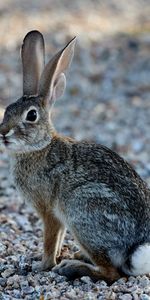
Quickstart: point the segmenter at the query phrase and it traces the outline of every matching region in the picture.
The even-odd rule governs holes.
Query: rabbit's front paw
[[[34,262],[32,265],[32,271],[38,271],[38,272],[50,270],[55,266],[55,262],[51,260],[49,259],[50,258],[46,259],[40,262]]]

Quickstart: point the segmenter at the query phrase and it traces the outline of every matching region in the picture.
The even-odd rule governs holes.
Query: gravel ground
[[[107,145],[119,153],[131,163],[142,177],[150,184],[150,138],[149,134],[150,122],[150,26],[149,17],[150,0],[119,1],[115,0],[98,1],[70,1],[66,0],[60,1],[48,0],[38,1],[28,1],[7,0],[0,3],[0,22],[1,28],[0,39],[1,43],[0,52],[0,117],[2,116],[4,107],[21,95],[21,64],[18,58],[21,41],[26,32],[34,28],[41,30],[44,34],[47,45],[46,51],[48,57],[65,44],[74,34],[79,36],[73,63],[68,76],[67,90],[65,96],[54,106],[53,119],[56,129],[63,134],[71,136],[79,140],[86,139]],[[42,225],[35,212],[21,200],[9,175],[9,161],[7,153],[0,152],[0,221],[1,225],[0,236],[0,299],[5,300],[18,299],[37,300],[60,299],[97,299],[146,300],[150,299],[150,276],[142,276],[126,278],[122,278],[109,287],[104,280],[93,284],[87,276],[69,283],[64,277],[51,272],[33,273],[30,266],[34,263],[30,257],[32,253],[42,253]],[[67,231],[62,250],[62,257],[70,258],[78,248],[75,242]]]

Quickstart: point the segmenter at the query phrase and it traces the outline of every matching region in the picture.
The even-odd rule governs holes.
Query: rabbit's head
[[[16,152],[25,152],[39,150],[46,147],[50,143],[53,130],[50,119],[50,112],[53,104],[56,99],[62,96],[66,85],[66,80],[64,72],[66,71],[70,64],[74,53],[75,38],[68,43],[65,48],[60,51],[50,60],[46,66],[44,66],[44,42],[42,34],[37,31],[31,31],[26,35],[24,39],[21,53],[23,70],[23,96],[14,103],[8,106],[5,111],[3,121],[0,127],[0,137],[1,143],[9,150]]]

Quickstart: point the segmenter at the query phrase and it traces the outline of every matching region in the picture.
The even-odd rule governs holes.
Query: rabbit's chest
[[[12,173],[15,184],[17,188],[25,200],[32,202],[46,201],[50,198],[51,190],[51,185],[46,185],[46,181],[45,177],[42,172],[43,171],[39,169],[34,166],[30,167],[23,164],[14,164],[12,167]]]

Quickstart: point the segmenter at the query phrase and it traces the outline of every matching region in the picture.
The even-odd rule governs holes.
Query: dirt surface
[[[150,0],[119,1],[115,0],[109,1],[91,0],[83,1],[55,0],[31,1],[7,0],[0,3],[0,117],[2,117],[5,106],[18,98],[22,93],[22,86],[21,63],[19,56],[20,48],[24,34],[33,29],[37,29],[43,32],[46,42],[46,48],[47,60],[68,41],[76,35],[78,40],[73,62],[67,77],[67,89],[63,98],[56,103],[53,113],[53,119],[55,126],[60,133],[71,136],[79,140],[84,139],[107,145],[116,151],[130,162],[141,176],[150,184],[150,161],[149,157],[150,149],[150,34]],[[0,152],[0,221],[1,225],[0,236],[0,300],[21,299],[34,300],[63,299],[99,299],[146,300],[150,299],[150,276],[123,278],[116,282],[110,287],[103,281],[93,284],[87,276],[69,283],[66,278],[49,271],[38,273],[31,272],[32,260],[28,258],[33,252],[42,253],[42,225],[35,212],[23,202],[17,192],[10,176],[8,153]],[[69,231],[65,238],[62,253],[62,257],[70,257],[78,248]]]

